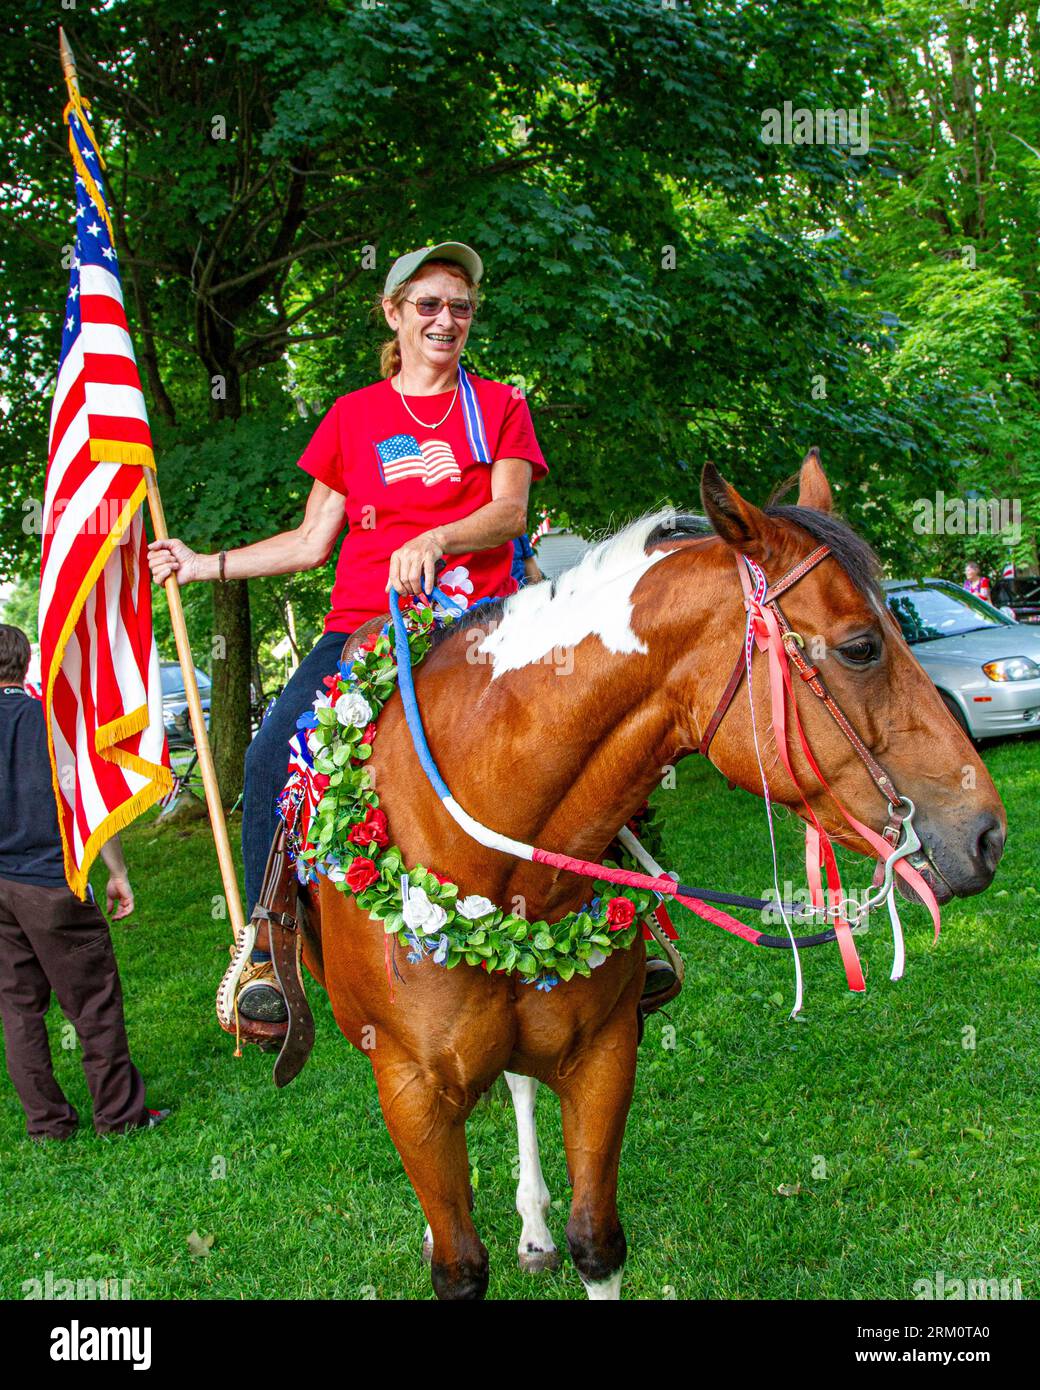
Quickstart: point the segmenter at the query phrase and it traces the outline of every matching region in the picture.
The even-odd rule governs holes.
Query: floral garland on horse
[[[371,756],[379,714],[396,687],[397,668],[387,625],[367,638],[349,663],[340,662],[336,673],[325,678],[326,693],[318,693],[312,709],[297,721],[298,735],[291,740],[290,775],[277,807],[285,824],[287,848],[301,883],[312,883],[322,874],[341,892],[352,895],[384,932],[405,947],[413,964],[428,957],[450,970],[462,962],[493,972],[515,973],[544,992],[576,975],[588,976],[614,952],[632,946],[641,920],[661,897],[651,892],[594,881],[595,898],[556,922],[530,921],[474,893],[460,898],[458,885],[422,864],[406,869],[400,849],[390,843],[389,828],[366,763]],[[412,602],[405,607],[404,617],[413,667],[420,664],[429,649],[435,627],[452,623],[452,615],[435,618],[433,606]]]

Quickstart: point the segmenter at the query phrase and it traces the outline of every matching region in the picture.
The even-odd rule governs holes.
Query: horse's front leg
[[[535,1106],[538,1081],[531,1077],[506,1072],[505,1077],[512,1097],[517,1125],[519,1168],[516,1201],[517,1212],[521,1216],[522,1226],[518,1250],[518,1262],[521,1270],[530,1273],[558,1269],[560,1258],[547,1224],[550,1196],[541,1168],[535,1117]]]
[[[488,1285],[488,1254],[478,1236],[470,1214],[471,1195],[464,1123],[475,1101],[453,1085],[447,1085],[407,1055],[391,1055],[385,1042],[373,1062],[384,1117],[390,1134],[429,1223],[432,1240],[431,1276],[438,1299],[483,1299]]]
[[[627,1247],[617,1208],[618,1171],[624,1131],[634,1086],[637,1043],[637,1022],[634,1002],[625,996],[608,1021],[588,1044],[577,1066],[552,1084],[561,1100],[564,1140],[574,1193],[567,1233],[569,1249],[590,1300],[618,1300]]]

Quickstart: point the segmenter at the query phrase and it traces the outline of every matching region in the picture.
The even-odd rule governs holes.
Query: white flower
[[[424,889],[411,886],[407,901],[403,903],[403,915],[405,923],[415,933],[428,936],[438,933],[448,919],[444,908],[430,900]]]
[[[469,895],[457,902],[457,911],[467,919],[474,920],[494,911],[494,904],[486,897],[479,895]]]
[[[372,711],[370,705],[358,691],[351,690],[339,697],[334,706],[337,719],[340,724],[346,726],[355,726],[363,728],[372,720]]]
[[[330,882],[336,883],[345,881],[346,877],[346,871],[340,864],[332,865],[327,866],[326,874]]]
[[[590,954],[588,958],[588,963],[591,969],[597,968],[603,964],[607,958],[605,953],[596,947]]]
[[[434,618],[440,622],[449,617],[454,618],[458,616],[455,609],[468,610],[469,600],[464,593],[443,591],[454,607],[449,607],[437,601],[434,605]]]
[[[466,594],[473,594],[474,585],[466,566],[457,566],[449,570],[444,571],[440,576],[439,587],[447,593],[448,587]]]

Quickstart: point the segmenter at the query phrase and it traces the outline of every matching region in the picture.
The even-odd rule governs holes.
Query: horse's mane
[[[768,517],[797,524],[819,543],[826,544],[855,587],[868,601],[880,603],[883,598],[880,587],[880,562],[869,544],[843,520],[834,514],[803,506],[771,504],[762,509]],[[704,516],[694,513],[676,513],[666,520],[647,538],[648,547],[671,540],[700,538],[714,533],[710,521]]]
[[[599,587],[605,580],[625,572],[657,546],[669,542],[707,538],[715,534],[709,519],[699,514],[666,507],[641,516],[593,544],[576,563],[554,579],[524,589],[519,593],[480,604],[451,624],[433,633],[434,647],[475,624],[494,624],[522,602],[528,619],[535,622],[548,605],[571,600]],[[875,606],[884,606],[879,582],[880,564],[871,547],[844,521],[833,514],[802,506],[773,504],[763,509],[768,516],[800,526],[818,543],[826,544],[857,590]]]
[[[600,588],[604,581],[631,569],[638,562],[644,560],[653,534],[667,525],[667,518],[677,515],[671,507],[665,507],[636,518],[617,531],[606,535],[586,550],[577,562],[552,580],[530,586],[515,594],[476,606],[450,625],[437,631],[432,639],[435,646],[475,623],[493,624],[522,603],[527,618],[534,623],[550,604],[568,601]]]

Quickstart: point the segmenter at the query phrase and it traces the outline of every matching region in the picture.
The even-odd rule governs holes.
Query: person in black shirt
[[[107,924],[89,889],[87,901],[81,901],[67,888],[42,704],[23,689],[30,656],[29,641],[20,629],[0,624],[0,839],[0,1011],[8,1070],[25,1112],[29,1137],[63,1139],[75,1131],[79,1118],[54,1076],[46,1023],[52,990],[79,1037],[83,1065],[92,1098],[95,1129],[103,1135],[156,1125],[170,1113],[146,1108],[144,1081],[129,1056],[119,976]],[[105,896],[114,921],[132,913],[134,900],[119,839],[114,835],[99,851],[110,873]]]

